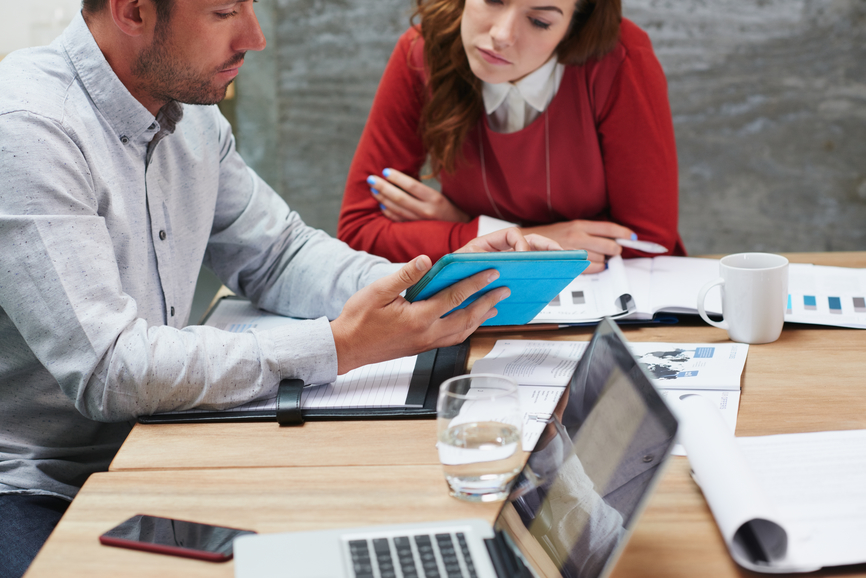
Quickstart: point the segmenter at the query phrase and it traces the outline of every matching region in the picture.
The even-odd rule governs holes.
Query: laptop
[[[618,327],[606,318],[598,326],[539,441],[520,474],[515,479],[495,524],[474,519],[240,537],[234,542],[235,578],[265,578],[283,576],[366,578],[465,578],[546,577],[593,578],[608,576],[636,524],[638,515],[660,477],[674,441],[678,424],[646,374],[630,352]]]

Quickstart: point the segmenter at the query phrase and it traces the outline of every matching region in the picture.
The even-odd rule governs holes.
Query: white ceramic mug
[[[720,261],[720,277],[704,286],[699,293],[697,306],[700,316],[709,324],[726,330],[732,341],[754,344],[773,342],[779,338],[783,326],[788,294],[788,260],[783,256],[765,253],[742,253],[725,256]],[[708,291],[717,285],[721,285],[722,311],[724,318],[720,323],[708,318],[705,309],[705,299]]]

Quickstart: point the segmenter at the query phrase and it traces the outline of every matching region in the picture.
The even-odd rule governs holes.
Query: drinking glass
[[[506,376],[491,374],[476,374],[453,377],[441,384],[437,403],[438,445],[439,455],[452,496],[463,500],[484,502],[503,500],[508,494],[509,483],[523,467],[522,434],[523,415],[516,382]]]

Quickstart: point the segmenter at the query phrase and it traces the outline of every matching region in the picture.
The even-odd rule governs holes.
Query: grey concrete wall
[[[680,230],[691,253],[721,253],[745,250],[801,251],[866,250],[866,0],[675,0],[625,0],[626,14],[648,30],[668,76],[680,166],[681,215]]]
[[[623,0],[625,14],[649,32],[668,77],[680,161],[681,231],[690,253],[753,251],[866,250],[866,0]],[[264,53],[249,55],[238,84],[237,129],[242,153],[310,223],[334,233],[346,173],[384,66],[397,37],[407,26],[411,0],[265,0],[256,6],[271,45]]]
[[[412,4],[406,0],[266,0],[257,5],[256,10],[270,44],[263,53],[249,54],[238,83],[238,135],[242,154],[309,223],[334,234],[348,167],[361,133],[383,70],[399,34],[408,27]]]

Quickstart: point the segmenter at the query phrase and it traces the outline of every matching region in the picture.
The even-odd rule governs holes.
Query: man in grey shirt
[[[400,295],[432,266],[424,255],[401,267],[354,250],[305,224],[237,155],[229,124],[212,105],[222,99],[247,50],[263,50],[265,43],[249,0],[84,0],[83,12],[51,46],[15,52],[0,63],[0,372],[0,576],[20,576],[88,474],[106,468],[138,415],[195,407],[225,408],[273,393],[281,379],[298,378],[309,384],[327,383],[355,367],[459,342],[495,312],[494,305],[509,294],[505,287],[490,292],[465,309],[442,319],[443,314],[494,279],[495,272],[480,273],[425,302],[408,304]],[[203,262],[230,288],[266,310],[309,320],[285,328],[236,334],[200,326],[186,327],[198,271]],[[467,251],[557,248],[544,238],[525,239],[514,229],[474,240]]]

